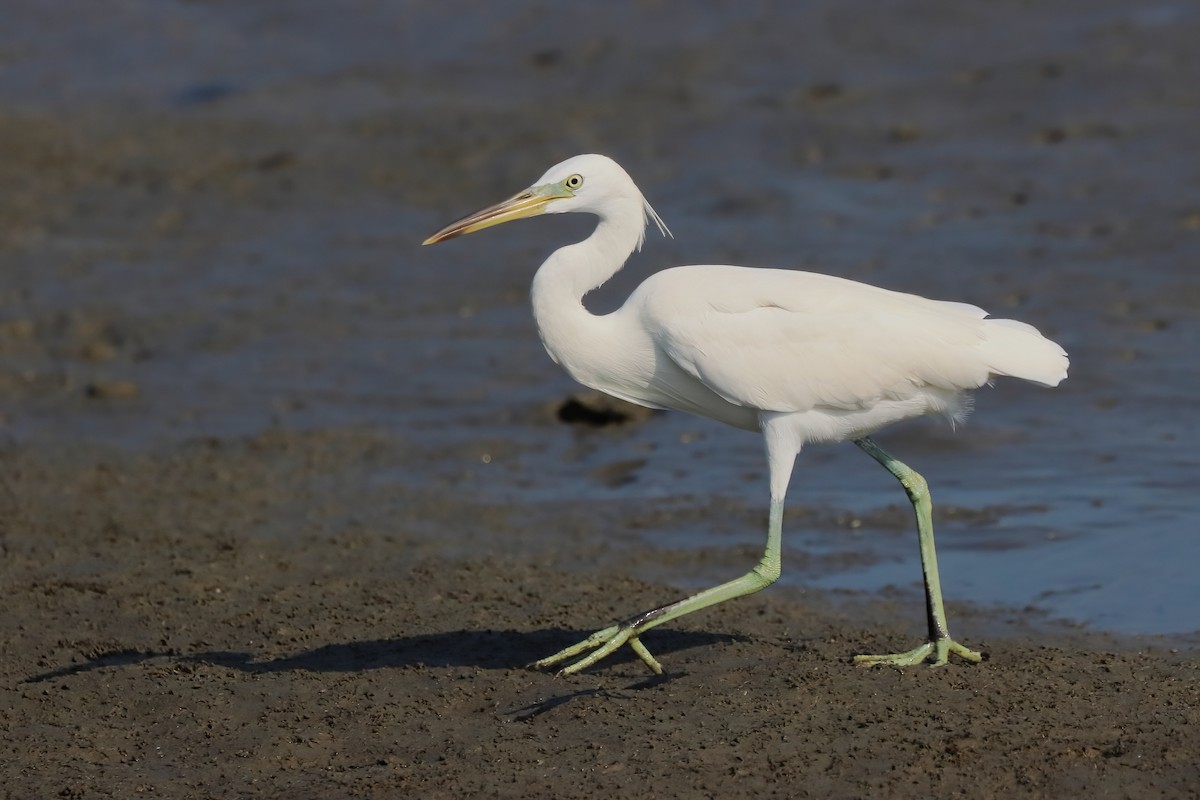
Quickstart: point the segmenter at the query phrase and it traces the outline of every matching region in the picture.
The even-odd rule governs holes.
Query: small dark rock
[[[655,411],[597,392],[572,395],[559,405],[556,411],[557,418],[567,424],[583,425],[591,427],[602,427],[642,421],[652,415]]]
[[[120,380],[113,380],[109,381],[98,381],[88,384],[85,389],[86,397],[93,399],[128,399],[136,397],[139,392],[138,386],[133,382]]]

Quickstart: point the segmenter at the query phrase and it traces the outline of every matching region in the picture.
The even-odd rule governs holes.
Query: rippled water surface
[[[53,375],[53,391],[11,390],[4,419],[17,442],[86,441],[148,449],[203,436],[246,436],[268,429],[373,427],[410,443],[412,462],[368,479],[430,487],[464,504],[510,504],[546,530],[546,549],[569,547],[569,531],[554,530],[562,503],[663,510],[660,523],[613,531],[614,547],[645,554],[640,573],[688,585],[734,576],[751,563],[765,524],[765,469],[758,437],[681,415],[655,415],[637,424],[588,430],[557,423],[552,408],[574,388],[543,354],[527,309],[526,285],[544,255],[590,230],[586,220],[539,219],[424,250],[417,243],[445,222],[524,187],[557,159],[597,150],[621,159],[676,234],[672,241],[652,236],[626,272],[588,302],[608,310],[646,273],[673,264],[711,261],[817,269],[939,298],[964,300],[1035,324],[1072,353],[1071,378],[1054,392],[1009,381],[978,393],[975,415],[957,432],[932,421],[911,423],[877,438],[927,477],[934,491],[944,589],[949,599],[1037,611],[1099,628],[1141,634],[1194,632],[1198,627],[1200,538],[1197,534],[1200,169],[1193,142],[1200,119],[1200,10],[1191,4],[1058,3],[1039,30],[989,25],[985,8],[959,19],[923,18],[919,3],[895,5],[894,37],[879,42],[856,35],[850,4],[742,4],[721,13],[678,4],[614,3],[606,14],[541,3],[226,4],[142,1],[102,15],[86,4],[72,21],[58,6],[26,7],[0,31],[0,88],[7,138],[49,119],[80,174],[51,192],[32,184],[12,190],[5,319],[35,319],[39,331],[108,321],[140,355],[106,365],[65,355],[61,346],[3,351],[6,375]],[[793,478],[785,537],[785,581],[830,589],[918,591],[920,572],[904,495],[891,478],[849,444],[804,451]],[[654,565],[654,551],[727,547],[729,560],[697,576]],[[78,388],[108,373],[137,382],[138,398],[126,404],[83,401]],[[55,211],[22,218],[36,200]]]

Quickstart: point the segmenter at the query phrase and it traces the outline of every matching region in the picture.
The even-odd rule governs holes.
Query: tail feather
[[[1025,323],[1008,319],[988,319],[986,339],[983,345],[985,358],[989,369],[994,375],[1015,377],[1049,387],[1056,386],[1067,377],[1069,359],[1064,349],[1056,343],[1046,338],[1034,327]]]

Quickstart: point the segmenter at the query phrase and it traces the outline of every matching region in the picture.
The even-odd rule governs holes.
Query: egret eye
[[[565,187],[571,190],[575,190],[579,188],[583,185],[584,179],[582,175],[578,174],[573,174],[564,181]]]

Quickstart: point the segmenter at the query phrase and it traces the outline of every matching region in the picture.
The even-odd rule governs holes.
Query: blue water
[[[434,456],[373,477],[547,513],[565,501],[714,509],[661,529],[613,532],[621,548],[757,547],[765,504],[765,470],[757,437],[679,415],[656,416],[630,429],[582,432],[551,423],[544,409],[574,389],[542,353],[526,305],[527,283],[544,254],[589,230],[585,220],[541,219],[423,250],[417,243],[447,221],[522,188],[562,156],[599,149],[622,160],[675,233],[674,241],[650,236],[645,252],[591,302],[610,309],[649,271],[677,263],[724,262],[812,268],[937,297],[971,302],[1034,323],[1072,353],[1071,378],[1054,392],[1007,382],[978,394],[976,414],[956,433],[930,421],[878,437],[928,478],[939,506],[938,541],[946,596],[1136,634],[1195,632],[1200,625],[1199,405],[1199,164],[1196,159],[1199,12],[1189,3],[1093,4],[1050,12],[1056,23],[1035,31],[989,27],[986,19],[926,20],[889,6],[895,35],[884,42],[855,38],[852,10],[839,3],[751,4],[723,11],[625,2],[596,17],[573,5],[429,3],[238,5],[146,1],[72,22],[29,8],[0,31],[0,97],[14,113],[111,115],[118,131],[122,113],[324,130],[330,148],[301,151],[302,161],[337,164],[341,147],[378,154],[322,186],[343,186],[346,196],[318,194],[277,209],[227,209],[219,242],[192,252],[94,258],[85,274],[38,273],[19,311],[33,317],[91,308],[130,315],[158,332],[153,358],[138,366],[139,405],[100,413],[65,403],[9,408],[9,434],[24,442],[71,439],[150,449],[202,435],[246,436],[267,428],[371,427],[391,432]],[[803,452],[789,494],[785,582],[866,592],[919,586],[916,547],[898,486],[853,446]],[[82,231],[52,231],[38,246],[63,257],[111,243]],[[732,559],[724,576],[650,575],[679,584],[734,575],[746,566]],[[631,462],[620,485],[599,476],[615,462]],[[919,133],[909,142],[888,135],[903,124]]]

